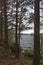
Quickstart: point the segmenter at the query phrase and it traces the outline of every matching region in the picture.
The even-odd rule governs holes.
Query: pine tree
[[[34,22],[34,56],[33,65],[40,65],[40,19],[39,15],[40,17],[39,12],[39,0],[35,0],[35,9]]]
[[[18,41],[17,34],[17,30],[18,26],[17,28],[18,24],[18,0],[16,0],[16,57],[17,59],[19,55],[18,54],[18,44],[17,39]]]
[[[5,45],[4,43],[6,49],[8,50],[9,48],[9,44],[8,41],[9,43],[8,34],[8,28],[7,17],[7,2],[8,1],[4,0],[4,41]]]
[[[0,5],[1,11],[0,16],[0,40],[2,43],[2,0],[0,1]]]

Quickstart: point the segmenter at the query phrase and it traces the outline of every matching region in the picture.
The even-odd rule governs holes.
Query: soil
[[[26,65],[22,58],[16,59],[14,53],[12,56],[12,54],[8,52],[4,52],[6,51],[0,49],[0,65]]]

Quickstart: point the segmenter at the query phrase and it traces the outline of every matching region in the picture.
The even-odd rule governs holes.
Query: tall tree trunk
[[[19,58],[19,47],[18,36],[18,0],[16,0],[16,58]]]
[[[40,65],[40,18],[39,15],[40,17],[39,12],[39,1],[41,0],[35,0],[35,10],[34,23],[34,56],[33,65]]]
[[[17,39],[18,43],[18,57],[20,57],[20,28],[21,16],[20,17],[18,23],[19,23],[18,28],[18,32],[19,30],[18,35],[18,41]]]
[[[7,2],[8,1],[4,0],[4,41],[5,45],[4,43],[6,49],[8,50],[9,49],[9,45],[8,40],[9,42],[8,35],[8,29],[7,18]]]
[[[18,17],[18,0],[16,0],[16,59],[18,56],[18,50],[17,45],[18,47],[17,40],[17,29]]]
[[[0,39],[2,43],[2,0],[1,0],[0,4],[1,2],[1,12],[0,15],[1,13],[0,18]]]

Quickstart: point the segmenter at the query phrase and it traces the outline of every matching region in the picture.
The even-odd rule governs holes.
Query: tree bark
[[[16,0],[16,58],[18,58],[18,44],[17,40],[18,42],[17,34],[17,30],[18,26],[17,28],[18,24],[18,0]]]
[[[7,18],[7,2],[8,1],[4,0],[4,42],[5,44],[4,45],[7,50],[9,49],[9,44],[8,41],[9,43],[8,34],[8,29]]]
[[[0,4],[1,2],[1,12],[0,15],[1,13],[0,18],[0,40],[2,43],[2,0],[1,0]]]
[[[35,9],[34,22],[34,54],[33,65],[40,65],[40,18],[39,15],[40,17],[39,12],[39,1],[41,0],[35,0]]]

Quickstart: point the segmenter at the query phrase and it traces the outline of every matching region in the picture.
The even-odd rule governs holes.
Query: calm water
[[[21,35],[20,44],[20,45],[22,48],[22,49],[26,50],[24,49],[30,48],[28,49],[33,49],[34,41],[33,35]]]

